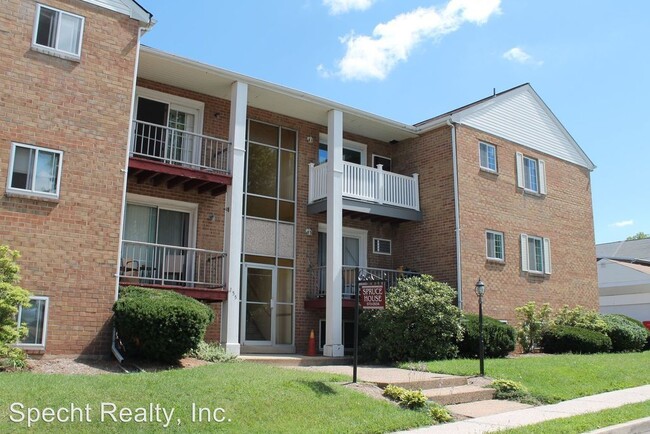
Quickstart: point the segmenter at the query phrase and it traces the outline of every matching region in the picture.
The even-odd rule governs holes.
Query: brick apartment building
[[[304,352],[310,330],[317,330],[324,355],[339,356],[348,348],[355,266],[367,274],[391,280],[410,273],[428,273],[458,289],[458,304],[466,311],[478,310],[473,285],[480,276],[487,285],[486,314],[514,323],[514,308],[530,301],[597,307],[598,298],[590,183],[592,163],[528,83],[415,125],[406,125],[311,95],[142,46],[139,36],[151,26],[151,15],[132,0],[9,0],[0,20],[3,79],[0,124],[0,181],[5,188],[0,204],[0,241],[21,252],[22,285],[35,295],[33,307],[22,309],[19,319],[30,327],[24,347],[47,354],[108,355],[111,345],[111,308],[120,285],[133,284],[172,289],[210,304],[218,316],[206,338],[222,342],[230,352]]]

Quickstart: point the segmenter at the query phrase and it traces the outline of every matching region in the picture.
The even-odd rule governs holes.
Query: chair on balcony
[[[122,258],[120,268],[120,281],[124,283],[139,283],[139,278],[140,266],[139,261],[129,258]]]
[[[185,268],[185,255],[168,255],[165,257],[164,278],[166,280],[174,281],[175,284],[179,284],[184,280]]]

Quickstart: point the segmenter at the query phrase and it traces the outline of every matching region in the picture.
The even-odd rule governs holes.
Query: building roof
[[[83,1],[112,11],[124,14],[145,24],[148,25],[152,24],[152,14],[145,9],[135,0],[83,0]]]
[[[466,125],[535,150],[592,170],[596,167],[558,119],[534,90],[530,84],[526,83],[451,111],[416,125],[422,131],[438,127],[441,123],[449,121],[457,124]]]
[[[328,111],[335,110],[343,112],[343,129],[347,132],[387,142],[396,142],[415,137],[428,131],[442,126],[449,121],[470,126],[524,146],[593,170],[595,166],[529,84],[524,84],[451,111],[424,122],[413,125],[405,124],[310,94],[247,76],[164,52],[144,45],[140,53],[138,77],[164,83],[224,99],[230,99],[230,88],[233,81],[248,83],[248,102],[250,106],[327,126]]]
[[[620,260],[628,262],[644,262],[650,264],[650,239],[643,239],[639,240],[622,241],[598,244],[596,246],[596,255],[598,259],[605,258]]]

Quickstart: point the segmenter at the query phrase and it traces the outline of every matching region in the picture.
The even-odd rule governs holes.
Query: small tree
[[[515,309],[516,315],[520,322],[517,339],[523,350],[526,353],[532,352],[535,347],[539,345],[543,331],[549,326],[552,309],[548,303],[543,304],[539,310],[537,310],[536,303],[531,301],[525,305]]]
[[[608,326],[606,322],[599,313],[593,310],[590,310],[582,306],[576,306],[572,309],[567,306],[569,305],[564,305],[557,313],[553,321],[554,325],[561,325],[581,328],[607,334]]]
[[[18,285],[20,279],[19,274],[19,267],[16,262],[20,255],[17,251],[11,250],[7,245],[0,245],[0,368],[9,365],[17,366],[24,363],[25,355],[22,350],[13,346],[18,341],[27,334],[27,329],[24,327],[16,327],[16,317],[20,305],[27,306],[29,303],[30,296],[29,292]]]

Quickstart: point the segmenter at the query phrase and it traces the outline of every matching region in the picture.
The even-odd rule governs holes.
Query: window
[[[551,274],[551,262],[550,241],[548,238],[544,238],[522,234],[521,239],[522,271],[537,273]]]
[[[390,172],[392,171],[392,164],[391,158],[386,157],[374,154],[373,153],[372,160],[372,165],[375,169],[380,163],[382,166],[382,170]]]
[[[77,59],[80,57],[81,45],[84,21],[83,17],[45,6],[37,5],[34,34],[32,44],[33,48],[51,54],[61,54]]]
[[[45,344],[47,328],[48,309],[49,299],[45,297],[36,296],[31,298],[29,307],[20,306],[17,318],[17,325],[24,325],[27,329],[28,333],[19,343],[20,346],[39,348],[44,348]]]
[[[480,167],[485,170],[493,172],[497,172],[497,168],[496,147],[493,145],[481,142],[479,143],[480,153]]]
[[[378,254],[391,255],[392,251],[392,243],[390,239],[385,239],[373,238],[373,253]]]
[[[502,232],[490,231],[489,229],[486,233],[486,255],[488,259],[504,261],[504,236]]]
[[[526,191],[545,195],[547,191],[546,186],[545,161],[528,157],[518,152],[516,153],[517,173],[517,181],[518,187],[523,189]]]
[[[7,185],[7,191],[18,193],[30,193],[46,197],[58,197],[61,172],[61,163],[62,151],[49,150],[29,145],[13,143],[10,165],[9,179]]]

